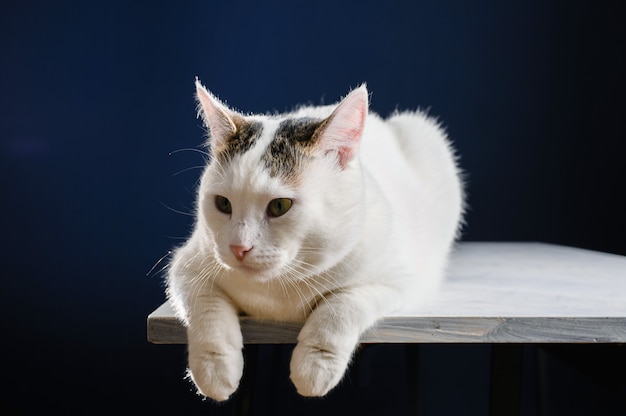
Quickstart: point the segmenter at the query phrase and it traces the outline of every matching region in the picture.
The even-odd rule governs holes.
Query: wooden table
[[[365,343],[610,343],[626,342],[626,257],[574,248],[538,243],[486,243],[472,242],[459,244],[452,256],[448,277],[442,287],[439,297],[430,304],[415,308],[410,314],[385,317],[361,339]],[[241,321],[245,344],[295,343],[301,324],[277,323],[242,317]],[[174,316],[170,305],[166,302],[148,316],[148,341],[159,344],[186,344],[186,330]]]
[[[441,289],[439,296],[427,305],[418,305],[409,313],[385,317],[361,338],[363,343],[489,343],[494,345],[536,343],[626,343],[626,257],[574,248],[540,243],[502,243],[465,242],[459,244],[453,252],[447,278]],[[513,350],[505,346],[494,349],[494,377],[501,375],[500,380],[492,382],[492,413],[515,411],[519,369],[510,363],[521,363],[521,349]],[[270,322],[242,316],[241,321],[245,344],[294,344],[301,324]],[[166,302],[148,316],[148,341],[159,344],[186,344],[186,332]]]

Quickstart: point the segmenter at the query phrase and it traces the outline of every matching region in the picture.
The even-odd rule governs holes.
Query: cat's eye
[[[218,194],[215,198],[215,205],[218,210],[223,213],[228,214],[232,214],[232,207],[230,201],[226,197],[219,195]]]
[[[279,217],[285,214],[291,208],[293,201],[287,198],[279,198],[271,200],[269,204],[267,210],[268,214],[273,217]]]

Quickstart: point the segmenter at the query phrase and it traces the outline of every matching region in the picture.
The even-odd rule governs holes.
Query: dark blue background
[[[182,380],[185,364],[184,346],[154,346],[145,341],[145,316],[164,300],[162,274],[149,271],[171,247],[183,241],[192,225],[193,193],[203,159],[195,150],[202,144],[203,132],[195,111],[193,78],[197,75],[216,94],[244,112],[283,111],[301,103],[331,103],[364,81],[372,93],[371,108],[385,116],[395,109],[427,108],[442,120],[458,150],[467,175],[469,208],[463,240],[534,240],[626,254],[624,184],[626,12],[618,1],[431,2],[387,1],[244,2],[10,1],[0,5],[0,100],[1,268],[3,369],[0,409],[30,411],[49,409],[86,413],[122,410],[128,405],[156,414],[169,410],[228,413],[230,405],[216,407],[195,397],[189,384]],[[421,348],[420,408],[425,412],[487,411],[489,346],[425,346]],[[286,367],[280,367],[281,394],[291,405],[282,409],[329,409],[358,399],[364,410],[402,411],[395,399],[404,380],[401,346],[373,348],[362,359],[380,360],[382,370],[352,378],[327,401],[299,401],[286,381]],[[585,409],[617,396],[563,361],[542,359],[551,353],[533,350],[532,359],[587,393],[563,399],[551,389],[549,405],[545,382],[526,409]],[[351,385],[365,385],[359,394],[350,391]]]

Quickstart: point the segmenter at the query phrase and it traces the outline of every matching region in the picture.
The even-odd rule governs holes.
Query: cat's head
[[[287,275],[302,279],[331,267],[353,248],[361,228],[362,198],[363,188],[357,153],[368,110],[368,94],[365,86],[355,89],[336,106],[329,108],[311,108],[307,111],[277,116],[244,115],[228,108],[204,88],[200,83],[196,82],[199,111],[209,131],[208,145],[212,155],[201,181],[198,208],[199,224],[211,239],[215,258],[224,266],[254,279],[265,280]]]

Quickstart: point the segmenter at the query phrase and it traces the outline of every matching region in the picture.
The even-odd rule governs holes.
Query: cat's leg
[[[300,395],[307,396],[323,396],[339,383],[345,372],[362,333],[374,324],[389,308],[394,299],[398,299],[399,295],[397,291],[387,286],[376,285],[343,289],[338,293],[326,297],[325,302],[320,303],[307,319],[298,337],[298,342],[293,352],[290,367],[290,377]]]
[[[218,401],[223,401],[229,398],[238,387],[243,371],[243,340],[237,310],[229,299],[215,287],[211,293],[195,299],[193,309],[190,315],[188,330],[188,359],[190,376],[201,394]]]

